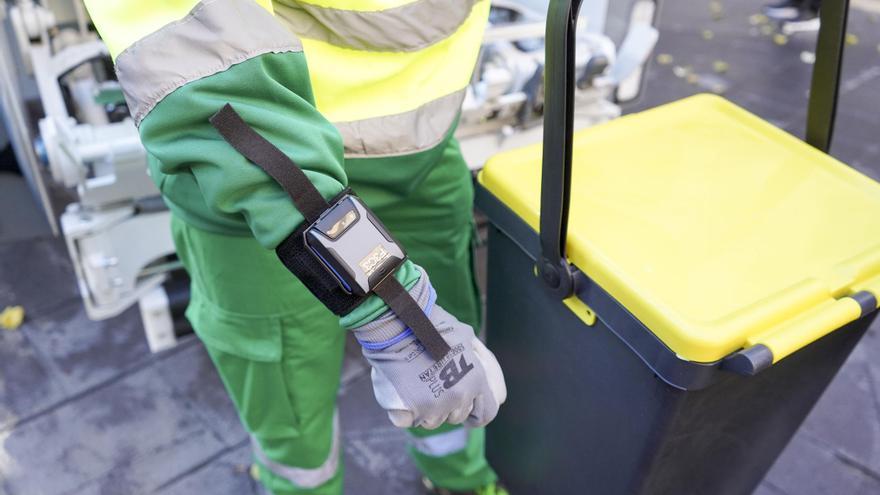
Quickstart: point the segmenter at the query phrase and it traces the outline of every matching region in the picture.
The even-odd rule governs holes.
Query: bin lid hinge
[[[774,357],[772,351],[765,344],[757,344],[732,354],[724,359],[721,364],[721,369],[745,376],[752,376],[769,367],[774,363]]]
[[[876,296],[872,293],[866,290],[861,290],[847,297],[855,300],[859,305],[861,309],[861,313],[860,317],[863,317],[875,311],[878,305]]]
[[[852,294],[841,298],[821,308],[817,308],[819,312],[804,317],[784,327],[782,331],[765,336],[766,343],[757,343],[734,353],[722,360],[721,369],[746,376],[754,375],[807,344],[844,326],[848,323],[871,314],[878,308],[878,301],[875,295],[867,290],[860,290]],[[859,314],[854,314],[852,303],[845,300],[855,301],[859,308]]]

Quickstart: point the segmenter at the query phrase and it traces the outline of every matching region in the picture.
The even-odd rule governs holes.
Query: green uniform
[[[331,480],[314,488],[296,488],[288,479],[261,465],[260,479],[276,493],[341,494],[341,460],[334,451],[334,415],[345,337],[338,318],[316,302],[313,296],[281,265],[274,253],[263,248],[252,238],[212,234],[176,219],[173,224],[175,244],[192,278],[192,300],[187,314],[204,343],[239,411],[241,420],[267,458],[284,465],[314,470],[316,480],[332,471]],[[395,191],[370,181],[369,167],[375,164],[352,162],[347,167],[350,183],[405,247],[413,260],[431,273],[439,304],[466,323],[479,328],[479,303],[472,267],[472,180],[454,139],[449,139],[429,174],[415,185]],[[483,457],[483,431],[469,428],[465,437],[457,426],[430,431],[411,431],[415,437],[436,436],[442,438],[439,452],[428,445],[410,449],[418,466],[436,485],[454,489],[472,489],[493,482],[494,475]]]
[[[443,3],[417,0],[153,0],[85,0],[92,19],[109,48],[130,110],[148,154],[150,174],[173,213],[173,231],[178,253],[192,279],[192,301],[186,314],[202,339],[253,441],[262,482],[276,494],[306,493],[339,494],[342,486],[341,449],[334,413],[346,330],[369,323],[388,309],[375,295],[340,320],[323,307],[278,260],[273,250],[304,220],[282,189],[260,169],[230,147],[208,121],[227,102],[256,131],[296,162],[327,200],[351,185],[431,277],[440,305],[466,323],[478,328],[480,318],[471,260],[471,178],[450,133],[477,53],[489,6],[488,0],[455,0],[453,9]],[[468,491],[492,483],[496,478],[483,457],[483,431],[444,427],[431,432],[413,431],[416,463],[437,486]],[[409,289],[421,273],[408,261],[395,275]],[[317,69],[310,76],[305,49]]]

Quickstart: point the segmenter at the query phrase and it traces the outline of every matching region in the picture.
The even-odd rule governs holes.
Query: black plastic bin
[[[572,134],[573,37],[578,1],[552,1],[548,18],[545,144],[507,152],[492,158],[480,176],[476,202],[490,220],[487,319],[489,343],[505,371],[509,399],[487,431],[487,456],[513,495],[600,494],[747,494],[754,490],[875,317],[880,291],[880,185],[827,155],[833,125],[847,2],[825,2],[809,117],[808,145],[717,96],[700,95]]]

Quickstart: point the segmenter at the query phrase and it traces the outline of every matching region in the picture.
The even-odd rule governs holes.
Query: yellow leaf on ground
[[[21,326],[24,319],[25,312],[23,306],[8,306],[0,314],[0,328],[8,330],[14,330]]]
[[[672,55],[664,53],[662,53],[657,55],[656,59],[658,64],[663,65],[668,65],[672,63],[674,59]]]

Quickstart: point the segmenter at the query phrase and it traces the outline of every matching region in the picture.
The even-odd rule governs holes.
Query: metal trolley
[[[574,133],[572,129],[573,42],[580,0],[552,0],[548,16],[546,44],[546,107],[543,144],[511,151],[492,157],[479,177],[477,203],[490,220],[487,319],[489,343],[505,370],[510,397],[487,432],[488,457],[513,494],[747,494],[756,487],[875,317],[880,293],[880,185],[828,156],[836,108],[848,1],[825,1],[810,100],[806,144],[718,96],[699,95]]]

